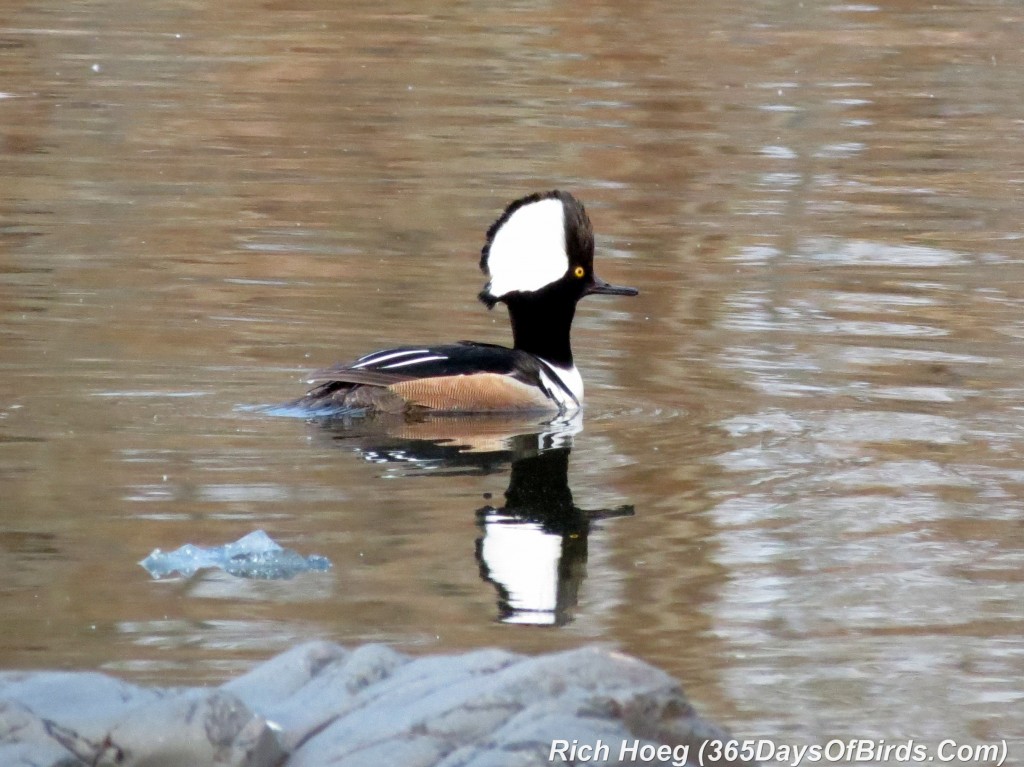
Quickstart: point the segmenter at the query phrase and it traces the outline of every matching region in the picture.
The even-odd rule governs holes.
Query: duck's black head
[[[489,279],[479,297],[490,309],[498,302],[512,303],[535,296],[557,298],[572,304],[588,294],[638,295],[635,288],[611,285],[596,277],[593,271],[594,237],[590,220],[582,204],[568,192],[555,190],[529,195],[512,202],[488,230],[479,265]]]

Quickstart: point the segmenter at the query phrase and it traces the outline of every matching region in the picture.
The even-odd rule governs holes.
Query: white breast
[[[540,360],[544,363],[540,370],[541,381],[546,391],[556,400],[563,411],[577,410],[583,403],[584,386],[582,377],[575,365],[565,368]],[[552,375],[559,381],[552,380]]]

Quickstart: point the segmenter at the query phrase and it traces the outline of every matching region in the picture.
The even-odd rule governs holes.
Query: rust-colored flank
[[[412,405],[440,411],[488,412],[542,410],[554,410],[554,403],[537,387],[522,383],[506,375],[490,373],[469,374],[416,379],[391,385],[387,388]]]

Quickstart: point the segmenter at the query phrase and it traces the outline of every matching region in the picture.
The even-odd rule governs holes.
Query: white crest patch
[[[568,270],[569,262],[565,244],[564,213],[562,200],[549,198],[525,205],[515,211],[494,236],[490,244],[487,265],[490,278],[487,291],[495,298],[501,298],[512,292],[521,291],[526,292],[538,290],[564,276]]]

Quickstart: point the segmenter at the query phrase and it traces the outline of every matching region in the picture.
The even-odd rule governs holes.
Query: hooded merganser
[[[577,302],[587,294],[638,295],[636,288],[610,285],[593,274],[594,239],[591,224],[582,204],[569,193],[556,190],[527,196],[512,202],[488,230],[479,265],[489,279],[478,298],[489,308],[502,301],[508,308],[514,340],[513,348],[467,341],[438,346],[407,346],[383,350],[315,373],[307,382],[319,384],[293,404],[306,408],[337,411],[373,411],[399,413],[412,411],[455,412],[571,411],[581,408],[584,384],[572,358],[570,332]]]

